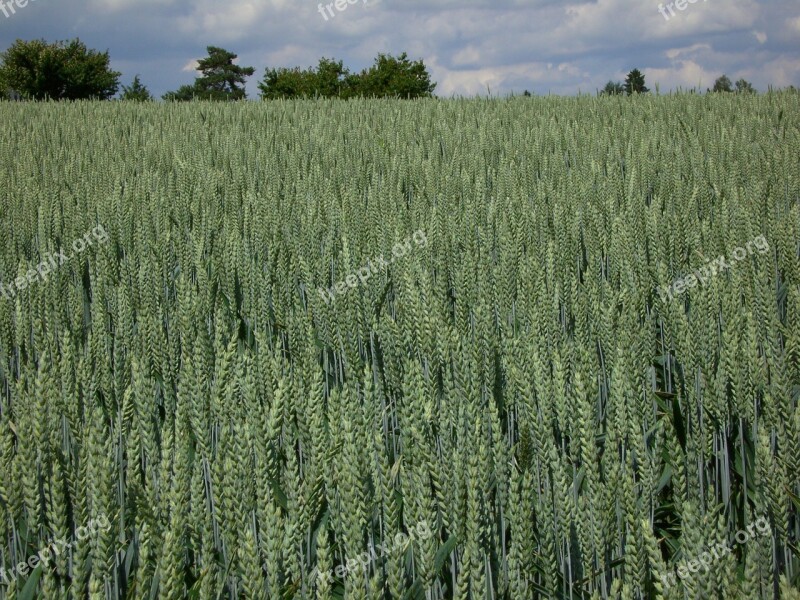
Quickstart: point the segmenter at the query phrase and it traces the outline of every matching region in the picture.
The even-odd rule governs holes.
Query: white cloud
[[[118,12],[131,10],[136,8],[149,7],[155,7],[166,6],[174,4],[176,0],[90,0],[89,4],[91,11]]]
[[[782,56],[770,61],[763,65],[749,69],[746,73],[746,79],[759,77],[765,82],[764,87],[768,82],[776,87],[788,87],[789,85],[800,86],[800,57],[794,56]]]
[[[655,89],[655,83],[659,84],[661,91],[680,87],[684,89],[698,87],[702,90],[711,86],[720,73],[705,67],[692,60],[677,60],[669,68],[650,68],[645,70],[646,78],[651,89]]]
[[[699,43],[688,47],[680,48],[673,48],[666,51],[665,54],[670,60],[674,60],[686,55],[695,55],[702,51],[711,51],[711,46],[707,43]]]

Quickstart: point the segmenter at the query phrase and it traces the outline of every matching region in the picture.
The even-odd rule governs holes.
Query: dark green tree
[[[724,93],[733,92],[733,88],[731,80],[727,77],[728,76],[724,74],[716,79],[711,91],[715,93]]]
[[[645,85],[645,76],[638,69],[634,69],[627,75],[624,86],[627,95],[640,94],[644,94],[649,92],[649,90]]]
[[[343,65],[342,61],[337,61],[323,57],[319,62],[317,69],[311,68],[306,70],[282,68],[278,69],[266,69],[263,81],[259,85],[261,99],[296,98],[307,98],[320,97],[327,98],[343,96],[344,89],[349,72]]]
[[[125,100],[142,102],[154,100],[146,86],[141,83],[138,73],[130,86],[122,85],[122,93],[119,100]]]
[[[207,94],[200,90],[196,84],[186,84],[179,87],[178,90],[167,92],[162,95],[162,99],[168,101],[189,101],[201,99],[209,99]]]
[[[247,98],[244,87],[247,77],[252,76],[256,70],[252,67],[243,67],[233,64],[238,55],[210,45],[207,49],[209,56],[199,61],[198,70],[204,75],[195,82],[203,90],[207,92],[212,100],[238,100]]]
[[[430,97],[437,84],[430,82],[430,77],[422,61],[410,61],[405,53],[397,57],[381,54],[377,57],[373,66],[357,74],[352,74],[344,67],[343,62],[325,58],[321,59],[316,69],[284,68],[266,70],[263,80],[259,85],[262,99],[293,98],[318,98],[388,97],[411,98]]]
[[[15,92],[24,99],[33,100],[52,99],[56,100],[107,99],[113,96],[118,90],[120,73],[110,69],[109,51],[103,52],[87,49],[86,45],[78,39],[49,44],[44,40],[24,41],[19,39],[0,55],[0,90],[5,96]]]
[[[625,89],[624,85],[620,82],[616,82],[609,80],[603,89],[600,93],[600,95],[621,95],[625,93]]]
[[[266,69],[262,82],[258,84],[260,91],[260,97],[265,100],[285,98],[292,99],[313,96],[313,90],[315,86],[315,74],[312,69],[304,70],[297,68]]]
[[[348,96],[369,97],[379,97],[420,98],[431,97],[437,84],[431,82],[431,78],[422,60],[416,61],[410,61],[405,52],[396,57],[380,53],[371,67],[356,75],[351,75],[346,79],[347,85],[345,89]]]
[[[742,78],[737,80],[735,84],[735,91],[738,93],[756,93],[755,89],[750,82],[746,81],[746,80]]]
[[[348,69],[344,67],[342,61],[336,61],[332,59],[327,59],[323,57],[319,62],[316,73],[316,79],[314,91],[316,95],[327,98],[334,97],[339,97],[343,95],[346,87],[346,81],[350,74]]]
[[[251,76],[256,70],[252,67],[242,67],[233,63],[237,55],[221,48],[213,46],[207,46],[208,57],[199,60],[197,70],[202,73],[201,77],[196,78],[194,84],[181,86],[177,91],[169,92],[163,95],[164,100],[181,101],[186,101],[195,99],[220,101],[241,100],[246,98],[246,93],[244,87],[247,77]]]

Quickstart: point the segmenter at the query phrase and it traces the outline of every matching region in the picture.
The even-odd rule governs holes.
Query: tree
[[[346,80],[345,90],[348,96],[371,97],[386,98],[384,97],[416,98],[431,97],[437,84],[431,82],[431,78],[422,60],[411,62],[405,52],[396,57],[380,53],[371,67],[356,75],[350,75]]]
[[[258,84],[261,98],[265,100],[270,99],[289,98],[287,99],[302,98],[312,96],[315,85],[314,79],[316,75],[312,69],[304,71],[297,68],[266,69],[262,82]]]
[[[188,84],[180,86],[176,91],[167,92],[161,96],[164,101],[190,101],[200,99],[210,99],[197,86],[196,84]]]
[[[263,81],[259,85],[262,99],[321,97],[326,98],[342,96],[349,72],[343,65],[342,61],[337,61],[323,57],[319,62],[317,69],[310,68],[306,70],[281,68],[277,69],[266,69]]]
[[[316,73],[316,79],[314,91],[315,95],[326,98],[341,96],[345,90],[347,78],[350,76],[349,70],[343,66],[343,61],[335,61],[330,59],[323,58],[320,59]]]
[[[739,93],[756,93],[756,91],[752,84],[746,81],[746,80],[742,78],[737,80],[735,84],[736,92]]]
[[[532,94],[526,89],[525,91],[524,89],[523,96],[526,97],[531,97]]]
[[[141,102],[154,100],[146,86],[141,83],[138,73],[130,86],[122,86],[123,91],[120,98],[122,100],[136,101]]]
[[[344,67],[343,62],[325,58],[321,59],[316,69],[312,68],[305,70],[294,68],[266,69],[263,81],[259,85],[262,99],[321,97],[322,98],[385,97],[416,98],[431,96],[436,84],[431,82],[423,61],[410,61],[405,52],[396,58],[389,55],[379,54],[373,66],[357,74],[352,74]]]
[[[181,86],[177,91],[167,93],[162,97],[166,100],[181,101],[196,99],[221,101],[234,100],[241,100],[247,98],[244,86],[247,77],[251,76],[256,70],[252,67],[242,67],[234,64],[237,55],[221,48],[208,45],[207,50],[209,57],[199,60],[197,70],[203,74],[195,80],[194,84]]]
[[[724,74],[716,79],[713,87],[711,91],[715,93],[724,93],[733,92],[732,84],[729,78]]]
[[[625,91],[624,85],[620,82],[614,82],[609,80],[602,91],[601,90],[600,95],[622,95]]]
[[[625,81],[624,88],[627,95],[638,94],[644,94],[649,92],[649,90],[645,85],[645,76],[637,69],[632,69],[627,76]]]
[[[17,39],[13,45],[0,55],[0,89],[7,95],[14,91],[26,100],[45,100],[109,99],[118,91],[120,72],[111,71],[108,51],[102,52],[87,49],[86,45],[78,39],[49,44],[44,40],[25,41]]]
[[[247,98],[244,87],[247,77],[252,76],[256,70],[252,67],[241,67],[232,63],[238,56],[218,47],[209,46],[207,49],[209,56],[199,61],[198,70],[203,73],[203,77],[199,78],[196,82],[213,100],[238,100]]]

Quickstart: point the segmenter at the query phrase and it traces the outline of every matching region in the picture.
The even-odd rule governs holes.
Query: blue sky
[[[435,93],[440,96],[520,93],[526,89],[537,94],[593,93],[610,79],[621,80],[634,66],[642,69],[652,90],[657,82],[662,92],[679,87],[709,87],[723,71],[733,80],[743,77],[763,91],[770,85],[800,87],[800,0],[677,0],[671,11],[652,0],[598,0],[594,1],[516,0],[357,0],[340,11],[335,6],[322,17],[318,0],[30,0],[7,18],[0,10],[0,49],[5,50],[16,38],[54,41],[80,37],[91,48],[110,51],[112,67],[122,73],[121,83],[129,83],[137,73],[156,95],[193,81],[195,60],[204,56],[206,45],[217,45],[239,54],[238,64],[257,68],[247,87],[250,98],[257,97],[257,84],[267,67],[315,65],[321,56],[341,59],[354,71],[368,66],[379,52],[401,53],[424,60],[438,86]]]

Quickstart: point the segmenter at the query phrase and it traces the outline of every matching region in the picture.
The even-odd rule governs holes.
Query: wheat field
[[[323,101],[215,103],[0,103],[0,526],[0,599],[223,598],[568,599],[800,598],[800,95],[782,92],[759,95]]]

